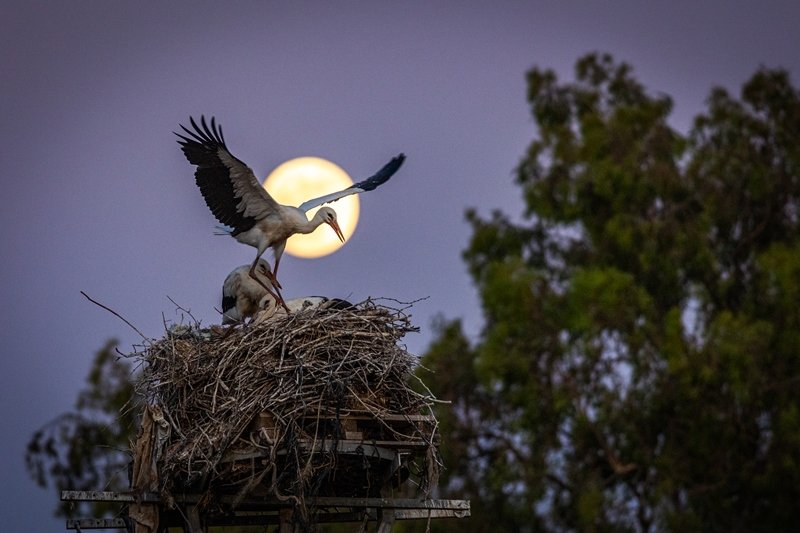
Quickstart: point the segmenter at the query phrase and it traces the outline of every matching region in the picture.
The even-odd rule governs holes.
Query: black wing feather
[[[405,160],[405,155],[401,153],[384,166],[377,172],[368,178],[345,189],[308,200],[297,207],[303,211],[307,211],[317,206],[333,202],[350,195],[373,190],[390,179],[394,173],[398,170]]]
[[[228,296],[223,294],[222,301],[222,310],[223,314],[236,306],[236,296]]]
[[[236,197],[229,170],[219,157],[219,150],[223,149],[229,152],[224,140],[221,127],[217,126],[212,116],[210,129],[202,115],[200,125],[190,116],[190,122],[194,132],[181,125],[180,126],[188,136],[176,133],[181,149],[190,163],[196,166],[195,179],[207,205],[219,222],[234,228],[233,235],[249,230],[256,224],[255,218],[245,216],[237,209],[240,199]]]
[[[336,298],[332,298],[326,302],[325,302],[324,306],[326,309],[337,310],[353,309],[356,307],[348,301],[342,299]]]
[[[373,175],[358,183],[354,184],[351,188],[358,188],[364,191],[371,191],[389,180],[392,176],[400,167],[403,163],[406,157],[402,152],[385,165]]]

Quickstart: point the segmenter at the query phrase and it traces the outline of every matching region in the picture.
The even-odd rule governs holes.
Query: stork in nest
[[[255,281],[250,274],[251,264],[241,265],[229,273],[223,284],[222,297],[222,309],[223,317],[222,321],[224,325],[244,323],[249,317],[254,324],[269,319],[277,313],[292,312],[318,308],[323,309],[345,309],[354,307],[351,303],[343,299],[314,296],[292,299],[286,302],[286,310],[279,308],[275,297],[266,290],[262,284],[272,283],[269,276],[270,264],[265,259],[259,259],[256,265],[255,274],[261,280]]]

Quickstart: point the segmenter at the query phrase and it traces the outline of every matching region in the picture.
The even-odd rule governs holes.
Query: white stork
[[[197,167],[195,174],[196,182],[208,206],[219,222],[229,227],[224,230],[239,242],[255,247],[258,252],[249,270],[249,276],[265,289],[288,311],[279,290],[281,286],[276,277],[280,260],[288,238],[297,233],[309,234],[323,223],[329,224],[343,243],[344,238],[337,222],[335,211],[328,207],[322,207],[310,221],[305,214],[310,209],[349,195],[372,190],[384,183],[399,169],[405,158],[404,154],[399,154],[372,176],[343,190],[306,201],[298,207],[282,205],[275,201],[261,185],[250,168],[230,153],[225,144],[222,128],[217,126],[212,116],[210,128],[202,116],[199,126],[190,116],[190,121],[194,131],[181,127],[188,136],[176,133],[182,150],[189,162]],[[256,274],[256,265],[267,248],[272,248],[275,259],[274,269],[267,274],[271,284],[264,283]]]
[[[222,297],[223,325],[242,323],[246,318],[255,317],[256,322],[260,319],[267,319],[279,312],[275,298],[267,292],[261,284],[254,281],[249,275],[250,264],[246,264],[238,267],[229,273],[223,284]],[[340,299],[315,296],[292,299],[285,303],[287,309],[292,312],[315,308],[328,309],[345,309],[354,307],[351,303]],[[264,284],[271,283],[266,275],[269,271],[269,263],[259,258],[255,272]]]
[[[263,285],[272,285],[268,275],[270,271],[269,263],[263,259],[258,259],[254,273],[256,277],[251,277],[249,273],[251,265],[243,265],[230,272],[223,283],[222,300],[223,324],[233,324],[242,322],[249,317],[253,317],[259,310],[268,310],[273,312],[276,305],[276,299],[270,295]]]

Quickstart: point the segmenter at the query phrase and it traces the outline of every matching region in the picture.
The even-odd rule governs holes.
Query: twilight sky
[[[322,259],[283,258],[280,275],[286,298],[315,294],[362,300],[369,296],[416,301],[412,314],[422,333],[406,338],[409,350],[420,355],[431,340],[430,322],[436,314],[461,318],[474,338],[482,325],[477,297],[459,255],[470,237],[463,210],[475,206],[484,216],[496,207],[516,215],[523,207],[511,174],[536,132],[525,100],[524,71],[535,65],[556,69],[562,79],[571,79],[575,59],[590,51],[608,52],[632,65],[636,76],[652,91],[670,94],[676,102],[672,125],[685,132],[714,84],[735,92],[760,65],[789,69],[796,87],[800,82],[800,3],[793,1],[642,1],[469,2],[156,2],[7,0],[0,8],[0,108],[0,154],[4,202],[0,213],[2,312],[0,343],[0,521],[3,531],[62,531],[64,523],[50,514],[58,494],[37,488],[24,471],[24,446],[35,429],[73,406],[94,354],[109,337],[119,338],[123,352],[139,339],[130,327],[80,296],[81,290],[111,307],[152,338],[162,335],[162,319],[178,319],[170,297],[206,324],[216,323],[222,279],[232,268],[252,260],[255,250],[211,233],[215,222],[171,133],[190,115],[215,115],[224,128],[229,149],[263,179],[278,163],[309,154],[333,160],[359,181],[401,151],[409,157],[400,172],[382,188],[362,196],[359,228],[341,251]]]

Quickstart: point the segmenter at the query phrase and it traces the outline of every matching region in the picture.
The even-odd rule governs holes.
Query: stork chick
[[[250,276],[251,265],[247,264],[238,267],[229,273],[223,284],[222,299],[223,324],[235,324],[244,322],[248,318],[254,317],[260,310],[266,310],[270,315],[274,314],[277,303],[275,298],[262,286],[272,284],[269,277],[270,267],[269,263],[263,259],[258,259],[255,270],[256,279]]]
[[[249,276],[250,265],[246,264],[238,267],[229,273],[223,284],[222,298],[223,324],[235,324],[242,323],[248,318],[252,318],[254,323],[259,323],[270,318],[276,314],[287,312],[278,308],[275,298]],[[286,304],[288,312],[294,312],[317,308],[324,309],[346,309],[354,307],[351,303],[345,300],[320,296],[309,296],[289,300]],[[264,283],[270,283],[267,274],[269,267],[268,261],[260,259],[256,267],[256,274]]]

